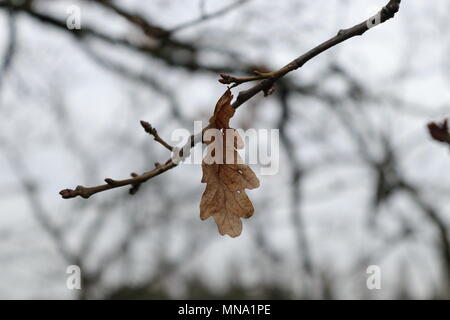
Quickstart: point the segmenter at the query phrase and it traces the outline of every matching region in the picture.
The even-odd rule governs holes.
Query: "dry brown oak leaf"
[[[258,188],[260,184],[256,175],[248,166],[244,164],[237,151],[244,147],[244,142],[235,129],[230,128],[229,123],[236,110],[230,105],[233,97],[229,88],[218,101],[213,115],[209,120],[211,128],[220,130],[220,134],[206,142],[207,146],[207,153],[203,160],[202,165],[203,174],[202,182],[207,184],[201,199],[200,208],[200,218],[204,220],[212,216],[215,220],[220,234],[223,235],[227,234],[231,237],[236,237],[240,235],[242,231],[242,223],[241,218],[249,218],[253,215],[254,209],[253,205],[244,190]],[[213,161],[218,150],[222,150],[221,154],[216,156],[223,161]],[[233,143],[227,143],[227,139],[233,138]]]

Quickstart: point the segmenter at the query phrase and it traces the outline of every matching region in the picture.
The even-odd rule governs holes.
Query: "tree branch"
[[[397,12],[399,11],[401,0],[390,0],[387,5],[382,8],[378,14],[351,28],[345,29],[341,29],[335,36],[312,49],[303,55],[295,59],[285,66],[277,71],[269,73],[263,73],[256,71],[257,75],[253,77],[243,78],[238,78],[227,75],[221,74],[221,79],[218,81],[225,84],[232,84],[234,87],[242,83],[264,79],[264,80],[248,90],[241,91],[232,106],[236,109],[244,103],[260,92],[264,92],[267,96],[276,81],[291,72],[298,69],[315,57],[333,47],[353,37],[362,35],[377,24],[374,24],[374,20],[379,19],[379,25],[394,17]]]
[[[158,134],[156,129],[152,127],[150,123],[141,120],[140,122],[145,131],[154,137],[155,142],[156,141],[162,145],[170,151],[173,151],[173,147],[163,140]]]
[[[206,14],[204,13],[198,18],[179,25],[168,30],[168,34],[172,35],[180,30],[188,28],[214,18],[224,15],[237,8],[249,2],[251,0],[237,0],[237,1],[226,6],[218,10],[218,11]]]
[[[260,73],[259,71],[255,77],[245,78],[244,80],[223,74],[221,76],[220,82],[226,84],[231,84],[235,86],[241,83],[251,81],[265,79],[248,90],[239,92],[238,97],[231,106],[236,109],[250,99],[260,92],[264,92],[266,95],[271,93],[274,83],[287,74],[301,67],[310,60],[329,49],[353,37],[362,35],[372,27],[375,26],[374,20],[379,19],[378,24],[383,23],[392,18],[399,11],[401,0],[390,0],[386,6],[382,8],[378,14],[351,28],[340,30],[337,35],[319,45],[291,62],[276,72],[268,73]],[[156,168],[141,175],[132,172],[132,178],[124,180],[114,180],[109,178],[105,179],[106,184],[94,187],[77,186],[75,190],[67,189],[60,191],[61,196],[66,199],[80,196],[86,199],[96,193],[123,186],[132,185],[130,192],[132,194],[136,192],[141,184],[177,166],[170,158],[164,165],[156,164]],[[155,140],[160,143],[168,149],[174,152],[174,148],[169,145],[162,140],[151,126],[145,122],[140,123],[148,133],[154,136]],[[183,151],[191,148],[198,142],[202,140],[198,135],[192,135],[178,155],[183,156]],[[211,126],[207,126],[202,131],[201,136]]]
[[[73,189],[64,189],[58,193],[65,199],[74,198],[78,196],[87,199],[94,194],[108,190],[129,185],[131,185],[130,194],[134,194],[138,191],[141,184],[156,176],[177,166],[170,158],[164,165],[157,163],[155,165],[155,169],[144,173],[140,175],[136,173],[131,173],[131,178],[123,180],[116,180],[109,178],[105,179],[106,184],[93,187],[85,187],[80,185]],[[157,132],[148,122],[142,121],[140,122],[145,131],[154,137],[154,140],[161,144],[171,152],[174,148],[162,139]]]

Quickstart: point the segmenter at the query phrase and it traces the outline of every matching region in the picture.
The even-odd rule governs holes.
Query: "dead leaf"
[[[212,126],[217,129],[226,129],[230,128],[229,125],[229,120],[234,116],[235,110],[231,105],[231,103],[233,96],[230,89],[229,88],[219,100],[216,105],[213,116],[211,117],[209,121]]]
[[[221,235],[227,234],[232,237],[236,237],[240,235],[242,231],[242,223],[241,218],[249,218],[253,215],[254,209],[251,201],[245,192],[245,189],[254,189],[259,187],[259,181],[255,174],[248,166],[244,164],[237,151],[244,146],[243,141],[236,130],[229,127],[229,122],[235,111],[230,104],[233,97],[230,90],[227,90],[217,103],[214,114],[210,120],[211,126],[222,131],[223,151],[221,157],[223,163],[212,163],[204,160],[210,155],[214,155],[214,151],[218,146],[219,141],[214,140],[207,143],[208,152],[203,161],[202,166],[203,173],[202,182],[207,184],[200,203],[200,218],[204,220],[212,216],[215,220]],[[227,143],[226,129],[232,129],[232,134],[233,142]],[[228,158],[233,155],[232,161]]]

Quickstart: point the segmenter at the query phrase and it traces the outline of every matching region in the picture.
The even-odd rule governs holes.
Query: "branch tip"
[[[88,199],[90,196],[91,195],[87,192],[86,191],[87,189],[83,186],[78,185],[74,190],[72,189],[64,189],[59,192],[63,199],[69,199],[74,198],[78,196],[83,197],[81,198]]]

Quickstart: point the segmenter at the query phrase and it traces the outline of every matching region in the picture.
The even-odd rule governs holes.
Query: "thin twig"
[[[87,199],[94,194],[108,190],[129,185],[132,185],[132,190],[134,190],[138,184],[142,184],[150,179],[159,175],[173,168],[178,165],[171,161],[163,165],[158,166],[154,169],[141,175],[138,175],[135,173],[132,174],[132,178],[123,180],[114,180],[110,178],[105,179],[106,184],[101,185],[93,187],[86,187],[79,185],[74,190],[70,189],[65,189],[60,191],[60,195],[65,199],[74,198],[78,196]]]
[[[141,120],[140,123],[146,132],[153,136],[155,141],[156,141],[162,145],[170,151],[173,151],[173,147],[170,145],[160,137],[156,129],[151,126],[151,124],[145,121]]]
[[[257,75],[253,77],[241,78],[241,79],[227,75],[221,74],[220,82],[226,84],[231,84],[235,86],[245,82],[254,81],[264,79],[264,80],[247,90],[240,92],[236,100],[232,105],[235,109],[247,101],[260,92],[268,93],[271,89],[276,81],[287,74],[298,69],[315,57],[333,47],[353,37],[362,35],[370,29],[373,24],[374,17],[371,17],[363,22],[354,26],[354,27],[340,30],[337,35],[326,41],[299,57],[295,59],[285,66],[277,71],[268,73],[261,73],[257,71]],[[394,17],[397,12],[399,11],[401,0],[390,0],[387,5],[383,7],[377,15],[379,18],[381,24]]]

